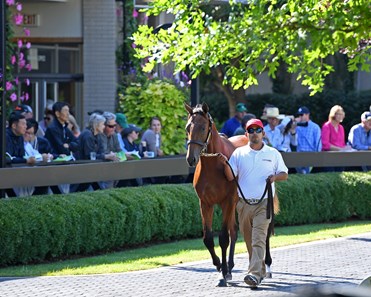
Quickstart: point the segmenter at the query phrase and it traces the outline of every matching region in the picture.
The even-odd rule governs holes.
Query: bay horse
[[[224,165],[220,160],[218,155],[223,154],[229,159],[235,148],[248,144],[248,139],[245,135],[232,137],[228,139],[220,135],[209,113],[209,108],[206,103],[200,104],[193,108],[185,102],[185,108],[188,113],[188,120],[186,126],[186,130],[188,138],[186,158],[188,165],[195,168],[193,183],[194,188],[199,198],[203,229],[203,241],[211,256],[213,264],[217,270],[222,272],[223,279],[220,280],[219,286],[225,286],[227,281],[232,279],[232,270],[234,266],[234,257],[235,243],[237,239],[237,229],[235,211],[238,198],[236,182],[227,180],[224,174]],[[221,248],[222,260],[216,255],[212,227],[214,205],[220,205],[222,212],[222,223],[221,230],[219,234],[219,244]],[[266,245],[266,257],[265,262],[267,266],[267,277],[269,277],[270,267],[272,261],[269,250],[269,236],[272,231],[271,226],[267,236]],[[227,264],[227,249],[230,244],[228,262]]]

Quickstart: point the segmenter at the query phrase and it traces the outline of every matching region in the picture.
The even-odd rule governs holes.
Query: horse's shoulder
[[[233,145],[235,148],[243,146],[247,144],[249,140],[247,136],[245,135],[237,135],[229,138],[228,139]]]

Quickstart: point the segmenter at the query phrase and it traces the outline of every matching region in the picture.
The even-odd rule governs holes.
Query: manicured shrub
[[[191,184],[168,184],[148,186],[137,188],[122,188],[102,191],[22,198],[0,200],[0,266],[38,262],[77,254],[83,255],[157,241],[161,241],[202,236],[202,226],[199,207],[199,201]],[[371,218],[371,201],[369,193],[371,192],[371,173],[351,172],[328,173],[305,175],[290,175],[288,182],[277,183],[281,212],[276,216],[275,225],[287,225],[341,221],[355,216],[362,219]],[[219,207],[215,207],[213,227],[216,231],[221,225],[221,211]]]

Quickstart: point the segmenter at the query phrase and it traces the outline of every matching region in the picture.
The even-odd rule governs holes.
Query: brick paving
[[[11,297],[20,296],[24,297],[65,296],[169,296],[242,296],[271,297],[303,296],[302,289],[327,288],[331,290],[349,289],[356,291],[362,280],[371,275],[371,232],[347,237],[322,241],[282,248],[272,249],[273,264],[272,269],[274,278],[265,280],[257,290],[250,290],[243,281],[248,265],[247,254],[236,255],[233,280],[229,282],[227,287],[215,287],[220,275],[215,270],[210,260],[183,264],[144,271],[101,275],[50,277],[16,278],[0,277],[0,297]]]

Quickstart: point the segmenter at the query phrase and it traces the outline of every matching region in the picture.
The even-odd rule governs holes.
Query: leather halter
[[[209,123],[209,127],[207,136],[205,142],[203,142],[196,140],[188,140],[187,143],[187,147],[191,144],[196,144],[202,146],[202,148],[200,154],[202,154],[206,153],[207,147],[209,143],[212,132],[212,128],[213,120],[210,114],[208,112],[207,115]],[[195,112],[201,115],[204,113],[199,112]]]

